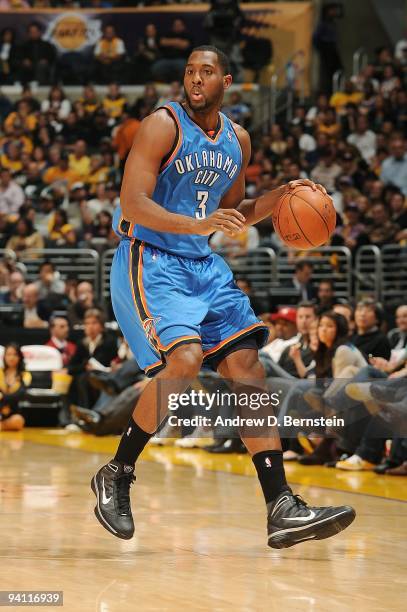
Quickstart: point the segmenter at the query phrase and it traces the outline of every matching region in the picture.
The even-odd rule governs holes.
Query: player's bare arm
[[[221,200],[221,207],[225,209],[234,208],[243,214],[246,220],[246,225],[253,225],[271,215],[277,202],[287,191],[291,190],[300,185],[306,185],[319,190],[326,195],[327,192],[323,186],[307,179],[301,179],[292,181],[254,199],[245,199],[245,173],[251,157],[251,146],[250,137],[247,131],[238,124],[234,124],[234,128],[242,149],[242,153],[243,157],[241,170],[239,175],[232,186]]]
[[[148,228],[156,231],[183,234],[191,234],[208,235],[218,230],[233,234],[243,229],[245,220],[242,214],[235,210],[218,210],[207,218],[202,220],[187,216],[169,212],[152,199],[162,161],[171,150],[176,136],[176,128],[173,120],[165,110],[159,110],[142,121],[126,163],[120,198],[122,210],[125,219],[134,223],[139,223]]]

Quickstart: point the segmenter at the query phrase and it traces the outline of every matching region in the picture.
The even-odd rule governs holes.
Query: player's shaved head
[[[230,64],[229,59],[225,53],[216,47],[211,45],[202,45],[194,48],[191,53],[190,58],[193,53],[201,51],[204,52],[210,52],[216,55],[217,59],[217,62],[221,68],[224,75],[231,74],[231,68]]]

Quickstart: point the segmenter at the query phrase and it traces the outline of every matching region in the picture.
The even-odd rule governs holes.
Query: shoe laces
[[[115,479],[117,485],[116,490],[116,499],[118,512],[125,515],[130,514],[130,497],[129,492],[131,484],[135,482],[136,478],[133,473],[124,473]]]
[[[301,496],[302,495],[294,494],[292,496],[298,508],[299,507],[307,507],[308,504],[306,502]]]

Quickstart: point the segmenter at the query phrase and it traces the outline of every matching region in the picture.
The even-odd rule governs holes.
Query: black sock
[[[256,453],[252,458],[263,492],[266,504],[274,501],[283,490],[289,490],[286,479],[283,463],[283,453],[279,450],[269,450]]]
[[[153,434],[148,433],[141,429],[134,420],[132,416],[127,427],[123,434],[114,459],[121,463],[129,465],[134,465],[137,459]]]

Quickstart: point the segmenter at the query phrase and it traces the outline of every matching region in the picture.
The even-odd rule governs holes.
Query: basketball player
[[[277,200],[290,189],[305,183],[326,193],[324,188],[307,180],[295,181],[253,200],[245,200],[245,172],[251,155],[249,134],[220,112],[224,93],[232,84],[227,56],[212,46],[195,48],[188,60],[184,75],[185,104],[171,103],[157,110],[142,122],[127,160],[121,193],[121,206],[114,214],[114,229],[121,238],[111,269],[111,295],[115,315],[139,365],[154,379],[144,389],[114,458],[99,470],[92,480],[92,487],[97,499],[95,514],[103,527],[119,538],[128,539],[133,536],[134,527],[129,494],[136,460],[166,414],[167,406],[165,399],[169,393],[181,393],[198,374],[204,362],[230,381],[259,380],[264,384],[264,370],[258,359],[258,349],[265,344],[269,331],[254,315],[248,299],[234,283],[231,270],[220,256],[212,253],[208,243],[208,236],[218,230],[233,235],[269,216]],[[266,436],[242,436],[254,463],[267,505],[268,544],[274,548],[284,548],[305,540],[327,538],[346,528],[355,518],[352,507],[310,507],[288,487],[285,476],[280,442],[275,430]]]

